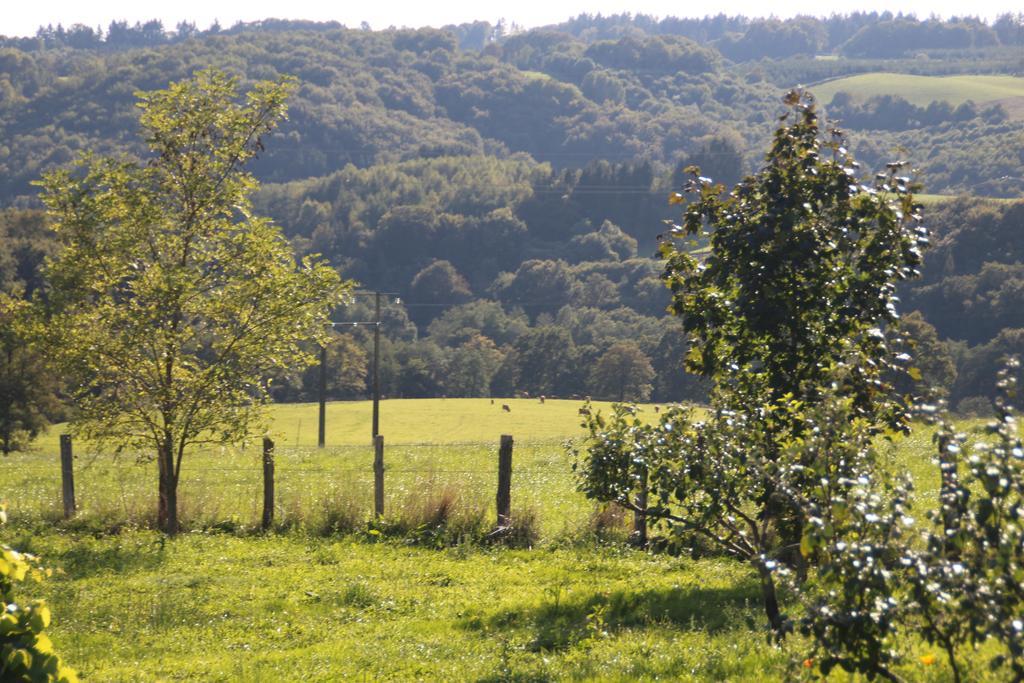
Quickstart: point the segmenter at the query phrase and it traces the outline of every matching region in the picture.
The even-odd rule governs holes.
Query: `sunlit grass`
[[[385,399],[380,403],[380,430],[389,444],[430,443],[434,444],[496,442],[502,434],[512,434],[519,442],[558,439],[583,433],[579,411],[584,404],[583,400],[546,399],[542,404],[539,398],[521,399],[499,398],[473,398],[469,399]],[[298,447],[317,446],[318,405],[314,403],[270,405],[267,410],[270,434],[279,445]],[[326,443],[330,446],[366,445],[371,444],[372,402],[368,401],[328,402],[326,416]],[[35,446],[40,450],[56,453],[63,425],[55,425],[39,438]],[[596,409],[609,409],[610,403],[597,401],[593,404]]]
[[[918,106],[926,106],[933,101],[946,101],[955,106],[969,100],[979,104],[1009,98],[1024,97],[1024,78],[1004,75],[975,75],[929,76],[880,72],[875,72],[834,79],[809,87],[819,101],[828,104],[837,92],[846,91],[861,101],[877,95],[897,95]]]
[[[156,499],[156,465],[78,450],[76,481],[81,509],[79,522],[60,524],[60,478],[56,453],[45,448],[0,460],[0,491],[10,500],[12,523],[4,532],[6,542],[37,553],[62,571],[29,593],[49,600],[55,616],[51,634],[60,652],[90,681],[214,680],[225,681],[450,680],[489,681],[599,680],[790,681],[802,676],[803,640],[793,636],[781,649],[767,644],[755,577],[748,567],[725,558],[692,559],[645,553],[619,543],[602,544],[586,532],[595,507],[577,492],[563,440],[580,436],[577,413],[550,401],[533,409],[525,399],[497,419],[520,416],[521,423],[491,421],[489,400],[476,401],[477,418],[460,423],[432,405],[412,406],[417,414],[434,416],[421,424],[426,436],[406,427],[406,443],[387,441],[386,514],[396,518],[431,497],[454,495],[463,511],[485,509],[486,524],[493,524],[497,461],[497,436],[474,443],[425,443],[468,431],[444,426],[475,423],[480,433],[533,431],[546,439],[517,439],[513,464],[513,511],[534,511],[540,518],[540,544],[526,551],[461,542],[443,549],[416,547],[403,538],[376,541],[367,524],[372,508],[372,452],[365,444],[333,446],[324,450],[280,440],[277,455],[277,531],[266,536],[255,532],[262,500],[260,455],[256,447],[207,451],[187,459],[182,476],[182,513],[191,531],[169,540],[148,529]],[[911,435],[880,446],[893,471],[914,476],[919,510],[934,505],[938,482],[929,427],[918,424]],[[926,667],[919,657],[934,652],[909,636],[902,648],[908,656],[900,673],[906,680],[949,681],[942,659]],[[291,406],[277,413],[278,422],[294,429],[310,407]],[[998,680],[979,659],[971,661],[970,680]],[[983,419],[960,425],[976,435]],[[323,535],[331,522],[340,524],[342,533]],[[344,440],[343,423],[335,422],[339,441]]]

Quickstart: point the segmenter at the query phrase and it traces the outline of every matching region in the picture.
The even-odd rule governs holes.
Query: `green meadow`
[[[542,404],[539,398],[523,399],[500,398],[496,399],[471,398],[467,399],[388,399],[380,401],[380,430],[389,444],[496,442],[501,434],[512,434],[517,440],[528,441],[559,439],[582,433],[578,411],[585,404],[583,400],[546,399]],[[272,404],[267,411],[268,434],[281,446],[317,446],[318,405],[314,403]],[[326,443],[331,446],[370,445],[372,404],[368,401],[328,402],[326,409]],[[59,435],[64,425],[55,425],[36,441],[36,450],[57,452]],[[594,402],[596,408],[607,408],[610,403]],[[502,405],[507,405],[510,410],[504,411]]]
[[[979,104],[1000,100],[1024,97],[1024,78],[1016,76],[989,75],[925,76],[905,74],[875,72],[826,81],[809,87],[820,102],[827,104],[837,92],[846,91],[861,101],[878,95],[898,95],[918,106],[925,106],[934,101],[944,100],[955,106],[970,99]]]
[[[156,490],[155,466],[126,453],[116,458],[78,445],[75,467],[81,512],[70,522],[61,521],[55,433],[40,440],[37,450],[0,461],[0,489],[10,505],[11,521],[3,532],[6,543],[36,553],[59,571],[27,592],[48,600],[55,616],[50,636],[86,681],[332,681],[344,680],[507,681],[587,680],[784,681],[804,679],[802,639],[795,637],[779,648],[766,641],[755,573],[730,559],[636,551],[625,542],[631,520],[620,512],[599,510],[576,492],[566,440],[581,437],[577,401],[437,399],[384,402],[381,412],[386,442],[386,509],[383,521],[372,522],[372,455],[368,446],[369,403],[330,404],[327,449],[315,449],[316,405],[273,406],[271,431],[278,441],[276,524],[269,534],[257,531],[262,492],[259,454],[255,445],[192,454],[182,473],[182,513],[187,532],[168,540],[150,529]],[[512,547],[479,542],[479,531],[493,527],[498,435],[514,434],[513,517],[533,533]],[[883,449],[895,470],[914,473],[921,506],[931,506],[938,485],[930,461],[930,431],[925,427]],[[907,680],[950,681],[940,665],[924,666],[919,658],[932,652],[908,636],[903,674]],[[454,532],[441,540],[423,531],[442,507]],[[970,680],[994,680],[979,664]]]

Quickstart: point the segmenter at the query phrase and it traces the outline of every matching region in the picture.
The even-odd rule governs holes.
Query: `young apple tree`
[[[682,222],[661,245],[666,264],[664,277],[673,294],[672,311],[680,317],[690,342],[686,368],[711,380],[711,410],[706,421],[691,426],[683,413],[668,413],[658,429],[631,423],[617,412],[607,424],[589,418],[590,446],[582,460],[581,487],[589,496],[636,507],[636,492],[646,480],[647,520],[705,540],[749,563],[759,572],[766,615],[777,637],[792,625],[778,607],[775,577],[792,573],[799,582],[817,558],[805,539],[814,521],[830,514],[830,506],[852,494],[845,483],[873,474],[875,453],[870,443],[879,433],[906,428],[908,409],[885,379],[911,359],[893,350],[897,282],[916,274],[927,237],[912,195],[913,184],[899,162],[865,180],[836,130],[824,133],[811,96],[796,90],[785,98],[790,111],[783,117],[761,169],[727,192],[691,167],[686,196],[674,192],[670,201],[685,204]]]

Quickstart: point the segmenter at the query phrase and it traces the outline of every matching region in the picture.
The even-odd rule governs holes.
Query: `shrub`
[[[961,400],[956,407],[956,413],[961,416],[971,418],[981,417],[990,414],[992,407],[992,402],[989,398],[982,396],[971,396]]]
[[[0,592],[4,605],[3,613],[0,617],[0,680],[65,683],[76,683],[78,679],[74,671],[63,664],[59,656],[54,652],[52,644],[45,632],[50,623],[50,611],[43,601],[19,602],[15,594],[15,585],[30,576],[37,578],[45,576],[47,572],[39,567],[35,557],[15,550],[6,545],[0,545]],[[5,520],[5,513],[0,509],[0,519]]]

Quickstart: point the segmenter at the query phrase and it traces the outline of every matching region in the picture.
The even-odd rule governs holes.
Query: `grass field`
[[[574,489],[571,466],[563,441],[583,434],[578,412],[583,401],[516,399],[429,399],[382,401],[380,430],[385,436],[386,508],[397,513],[425,496],[455,498],[459,509],[486,516],[492,514],[497,478],[497,453],[500,434],[512,434],[515,440],[513,465],[514,505],[529,513],[546,536],[583,524],[593,508]],[[269,410],[270,433],[277,443],[276,456],[277,521],[283,526],[320,524],[327,514],[366,515],[372,508],[372,450],[370,446],[371,403],[363,401],[327,404],[326,449],[316,449],[317,408],[315,404],[274,405]],[[255,440],[249,445],[189,453],[183,462],[179,502],[184,523],[193,528],[217,526],[251,527],[258,521],[262,507],[261,451]],[[115,457],[76,443],[75,484],[80,521],[110,526],[126,522],[144,526],[152,522],[155,463],[141,462],[135,453]],[[64,426],[57,425],[40,438],[32,451],[13,454],[0,464],[0,479],[12,512],[40,520],[58,519],[61,509],[58,437]],[[610,404],[596,402],[593,407],[606,410]]]
[[[489,399],[392,399],[380,401],[380,430],[389,444],[430,443],[434,444],[496,442],[501,434],[511,434],[519,441],[555,440],[582,433],[578,411],[584,405],[583,401],[548,399],[543,404],[537,399]],[[326,443],[331,446],[370,445],[372,404],[368,401],[328,402],[326,420]],[[270,405],[268,412],[271,436],[281,445],[310,447],[317,445],[318,407],[316,403]],[[41,451],[57,452],[62,425],[56,425],[38,439],[36,446]],[[595,408],[606,408],[611,404],[594,401]],[[502,405],[509,405],[510,413],[503,410]]]
[[[947,195],[927,194],[924,193],[920,194],[915,194],[914,198],[926,206],[933,205],[958,199],[960,197],[953,195]],[[987,202],[991,202],[999,204],[1005,204],[1019,202],[1021,199],[1012,198],[990,197],[983,197],[973,196],[972,199],[983,199]]]
[[[283,444],[277,453],[279,526],[273,535],[253,533],[260,497],[260,469],[256,448],[201,453],[186,462],[182,483],[183,513],[192,530],[170,541],[144,528],[155,500],[155,467],[78,451],[76,483],[84,509],[80,522],[57,524],[59,475],[50,435],[35,453],[13,455],[0,462],[0,489],[11,502],[11,523],[3,532],[5,543],[37,553],[62,572],[28,591],[49,601],[55,616],[50,636],[87,681],[233,681],[442,680],[493,681],[598,680],[769,681],[800,680],[803,654],[799,637],[776,649],[765,642],[755,576],[747,567],[726,559],[692,559],[645,553],[624,546],[622,533],[605,542],[593,533],[594,505],[574,491],[570,460],[561,442],[580,434],[577,402],[450,400],[387,402],[382,409],[382,431],[394,434],[386,453],[388,515],[406,514],[414,503],[450,490],[462,514],[492,524],[498,433],[518,435],[513,466],[513,516],[536,515],[540,537],[532,549],[512,549],[462,542],[437,550],[375,533],[365,525],[370,513],[370,450],[360,442],[368,405],[331,405],[328,440],[344,443],[321,451],[308,445],[307,421],[315,428],[315,406],[278,406],[272,413]],[[892,447],[893,467],[914,473],[923,506],[934,500],[937,482],[930,462],[930,431],[922,427]],[[931,651],[910,640],[905,679],[949,681],[941,666],[922,667],[918,656]],[[325,534],[325,514],[354,515],[356,532]],[[979,666],[969,680],[995,680]],[[495,415],[505,401],[513,411]]]
[[[1001,75],[920,76],[916,75],[888,73],[869,73],[831,80],[810,86],[818,101],[827,104],[837,92],[845,91],[861,100],[880,95],[898,95],[918,106],[925,106],[935,100],[944,100],[955,106],[970,99],[979,104],[1013,98],[1024,98],[1024,78]]]

